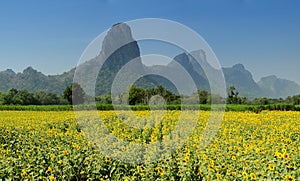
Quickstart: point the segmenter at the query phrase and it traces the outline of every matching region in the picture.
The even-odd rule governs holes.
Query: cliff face
[[[140,51],[137,42],[133,39],[130,28],[127,24],[121,23],[123,24],[117,24],[112,27],[108,32],[104,39],[101,50],[100,55],[96,58],[95,62],[104,62],[100,71],[97,78],[96,85],[96,94],[99,95],[111,92],[111,86],[117,74],[121,68],[131,61],[134,60],[136,68],[143,69],[143,65],[140,59]]]

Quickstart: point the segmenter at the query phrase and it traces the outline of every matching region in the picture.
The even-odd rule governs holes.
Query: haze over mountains
[[[130,27],[122,23],[113,26],[104,39],[101,51],[99,55],[93,59],[81,64],[78,68],[84,73],[88,73],[97,71],[97,67],[102,66],[101,71],[96,73],[97,77],[95,88],[97,96],[111,92],[111,86],[117,74],[125,64],[135,59],[135,68],[141,71],[167,71],[175,67],[176,64],[180,64],[189,74],[192,78],[199,90],[210,90],[207,78],[203,68],[215,71],[209,65],[204,51],[198,50],[193,52],[180,54],[174,57],[172,62],[166,65],[145,66],[142,62],[140,56],[140,51],[137,42],[132,38]],[[239,92],[241,96],[247,96],[248,98],[263,97],[284,98],[293,95],[300,94],[300,85],[292,81],[278,78],[274,75],[261,78],[259,82],[255,82],[250,72],[241,64],[237,64],[230,67],[222,68],[227,87],[234,85]],[[67,86],[72,83],[75,71],[75,67],[69,71],[59,75],[51,75],[47,76],[31,67],[27,67],[22,73],[16,73],[10,69],[0,72],[0,91],[5,92],[12,88],[21,89],[25,89],[31,92],[42,91],[62,94]],[[136,84],[144,88],[152,87],[161,84],[168,89],[175,92],[176,90],[173,84],[169,81],[159,76],[149,75],[138,80]],[[194,59],[195,55],[201,59],[200,64]],[[86,81],[91,84],[89,75],[85,75]],[[115,51],[113,48],[125,44]],[[130,71],[127,75],[130,76]]]

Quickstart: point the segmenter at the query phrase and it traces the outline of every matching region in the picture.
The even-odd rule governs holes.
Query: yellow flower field
[[[300,112],[264,111],[258,114],[249,112],[226,112],[216,135],[207,147],[203,147],[204,136],[210,112],[202,111],[151,111],[138,111],[134,112],[122,111],[117,112],[111,111],[102,111],[97,113],[99,117],[96,117],[88,111],[79,113],[85,115],[77,120],[73,112],[0,111],[0,179],[21,180],[29,179],[34,180],[272,180],[300,180]],[[141,162],[138,164],[130,162],[134,159]]]

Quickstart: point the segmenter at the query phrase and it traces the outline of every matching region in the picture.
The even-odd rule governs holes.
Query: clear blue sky
[[[0,0],[0,71],[10,68],[18,72],[29,66],[48,74],[59,74],[76,66],[80,56],[90,41],[117,22],[122,22],[140,18],[163,18],[177,21],[197,31],[211,46],[219,59],[221,65],[227,67],[237,63],[242,63],[254,76],[256,80],[263,76],[274,74],[280,77],[292,80],[300,83],[300,1],[296,0],[196,0],[192,1],[182,0],[89,0]]]

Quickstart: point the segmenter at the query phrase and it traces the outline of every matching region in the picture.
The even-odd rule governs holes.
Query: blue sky
[[[221,65],[227,67],[239,63],[244,64],[247,69],[251,71],[256,81],[261,77],[274,74],[280,77],[295,81],[300,83],[299,69],[300,65],[300,1],[296,0],[189,0],[154,0],[150,1],[142,0],[30,0],[23,1],[18,0],[0,0],[0,71],[9,68],[19,72],[29,66],[47,74],[59,74],[76,66],[83,51],[94,38],[117,22],[122,22],[140,18],[164,18],[179,22],[198,32],[210,45],[219,59]]]

